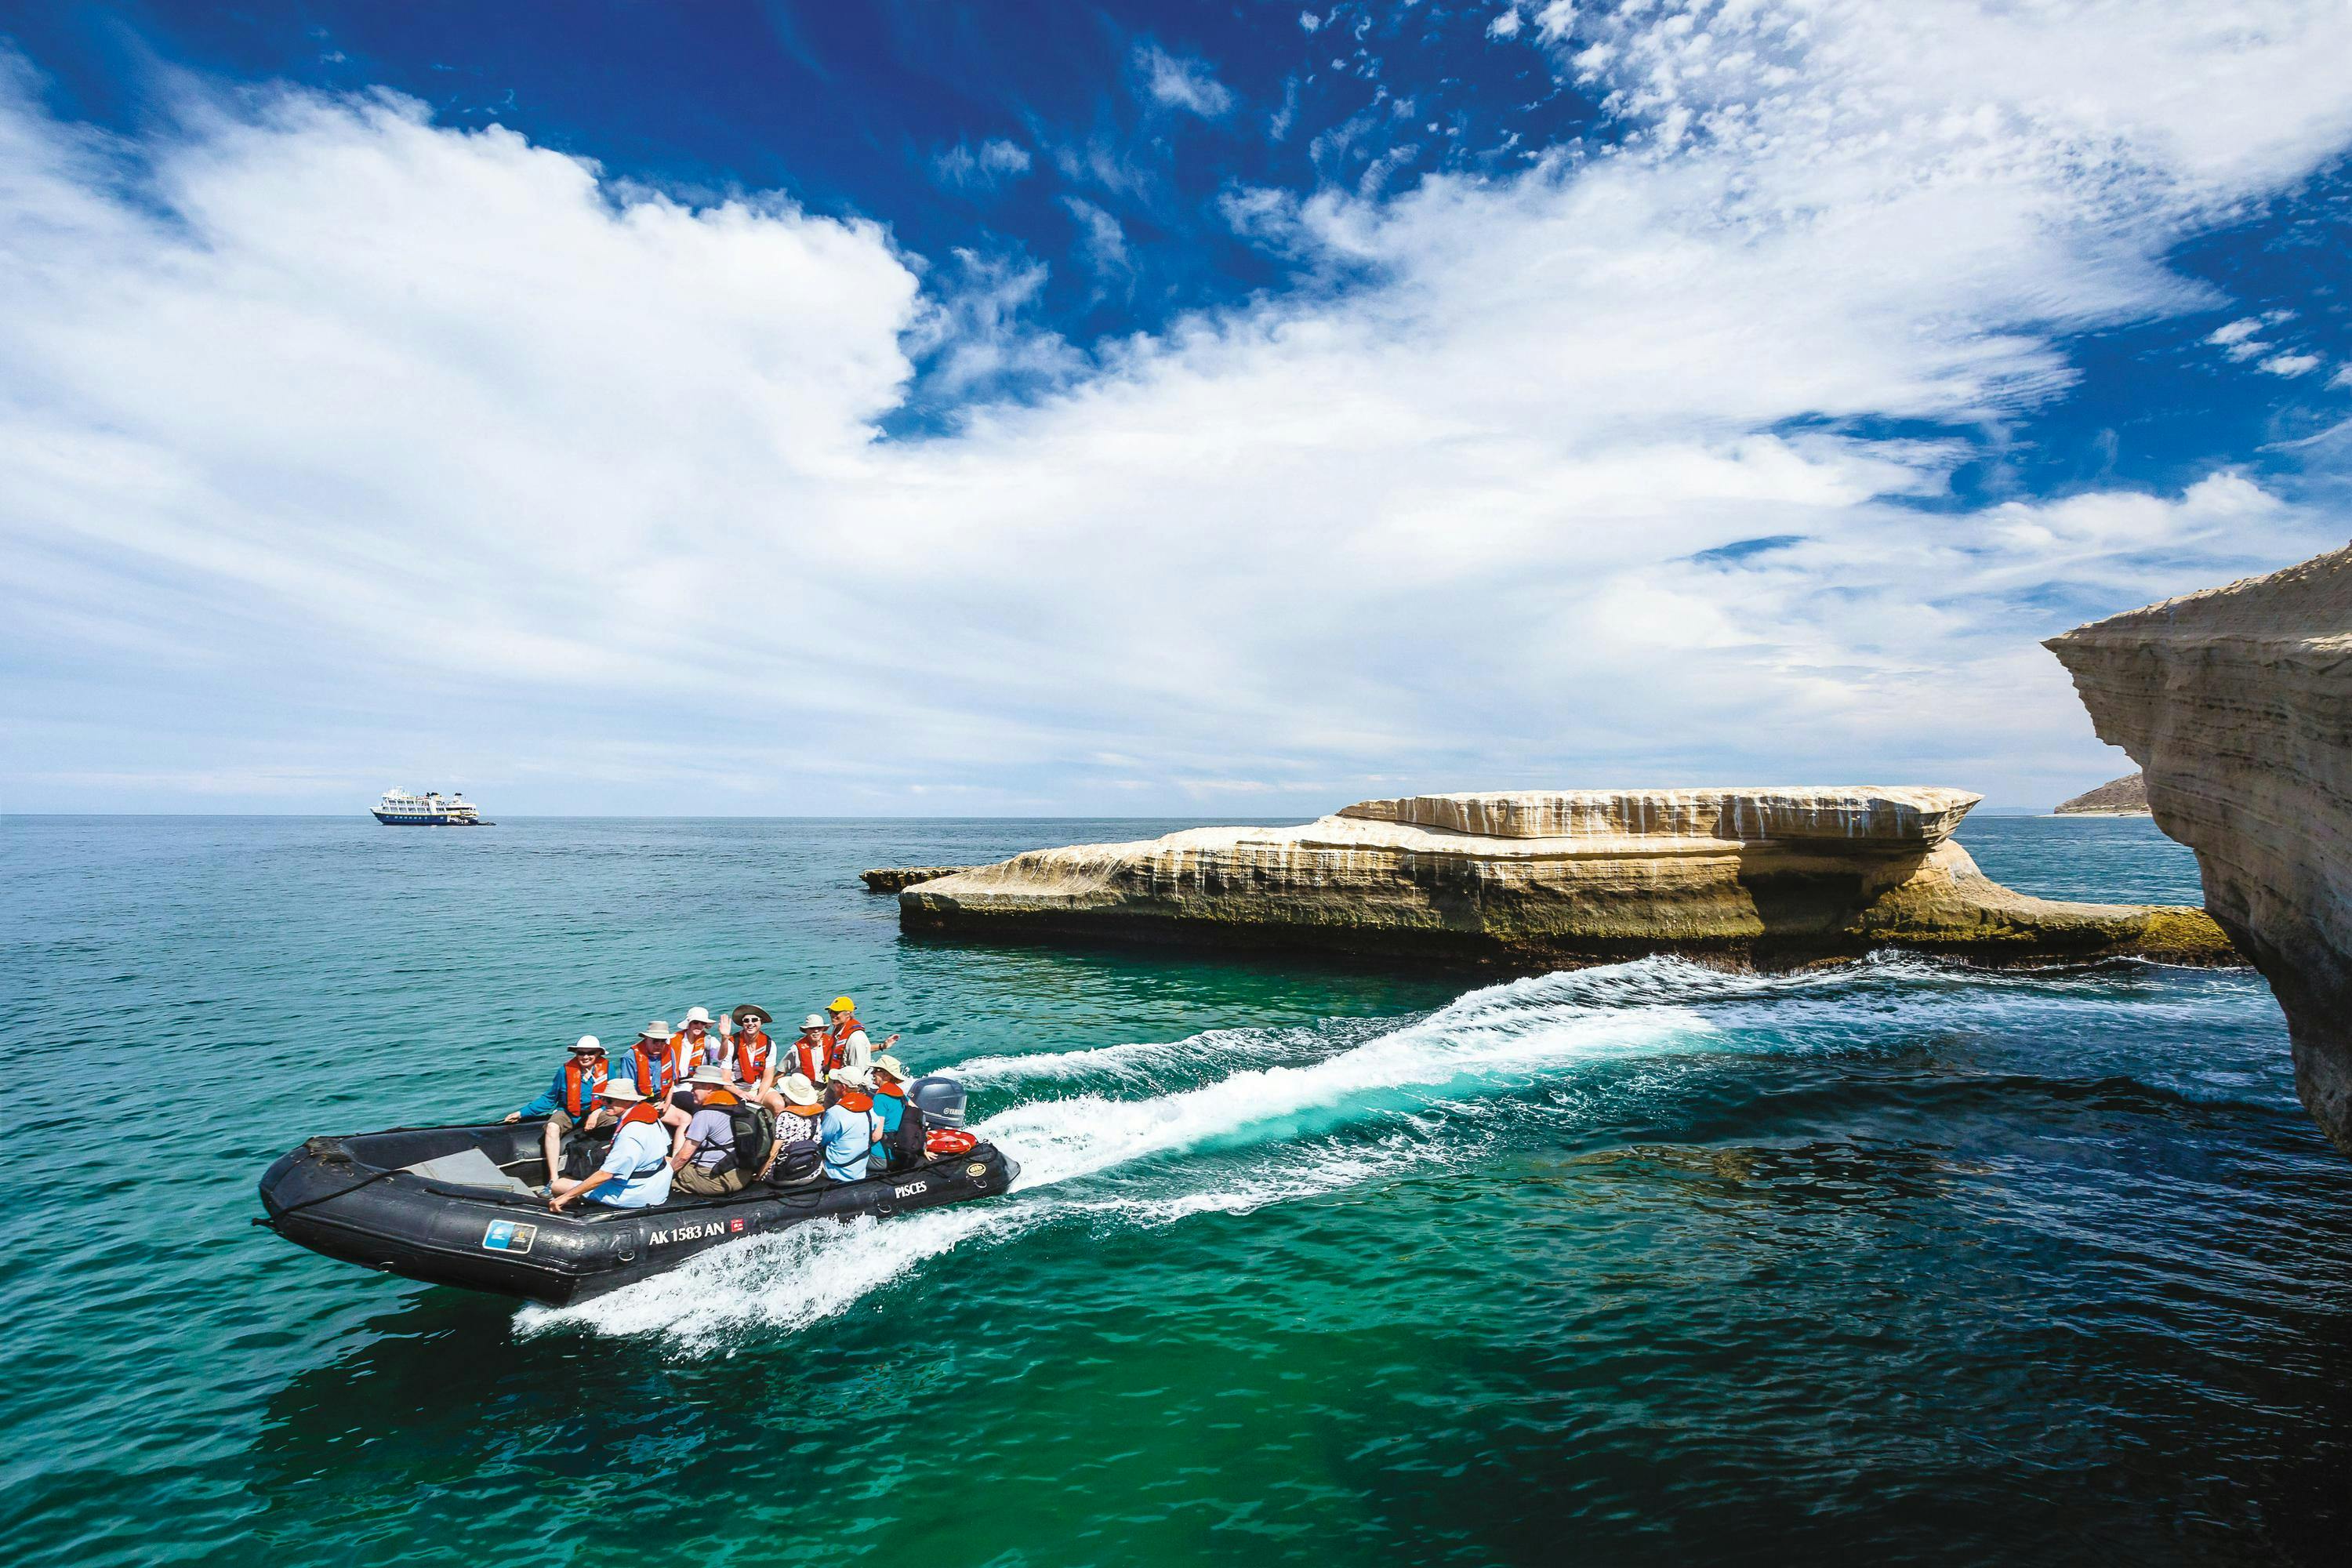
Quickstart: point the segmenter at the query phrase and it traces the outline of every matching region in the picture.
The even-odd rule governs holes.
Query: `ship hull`
[[[398,816],[385,813],[379,810],[372,813],[380,823],[388,826],[485,826],[495,825],[478,818],[455,816],[444,814]]]

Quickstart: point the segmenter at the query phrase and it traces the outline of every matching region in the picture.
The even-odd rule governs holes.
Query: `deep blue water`
[[[383,830],[366,819],[81,819],[0,817],[0,1014],[25,1108],[8,1142],[15,1221],[0,1268],[9,1376],[0,1387],[0,1526],[12,1563],[574,1563],[650,1552],[697,1563],[1594,1562],[2336,1560],[2352,1491],[2352,1173],[2294,1103],[2282,1020],[2257,976],[2125,963],[1994,973],[1897,957],[1786,977],[1732,976],[1661,960],[1492,985],[1281,961],[911,942],[853,874],[868,864],[980,860],[1041,844],[1156,833],[1176,824],[540,820],[476,833]],[[589,1306],[551,1313],[375,1276],[305,1254],[249,1226],[260,1168],[306,1134],[500,1112],[534,1094],[572,1036],[750,999],[793,1015],[845,988],[919,1068],[955,1068],[1029,1178],[1010,1198],[866,1226],[761,1239]],[[1961,836],[1990,875],[2050,896],[2195,900],[2194,864],[2144,821],[1979,818]]]

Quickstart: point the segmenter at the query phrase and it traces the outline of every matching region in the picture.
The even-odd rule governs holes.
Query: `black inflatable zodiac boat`
[[[968,1152],[850,1181],[777,1187],[755,1183],[740,1193],[709,1198],[677,1197],[652,1208],[621,1209],[582,1203],[552,1214],[530,1186],[545,1176],[539,1121],[313,1138],[273,1163],[259,1182],[265,1225],[290,1241],[325,1255],[421,1280],[560,1304],[605,1292],[663,1271],[718,1244],[818,1220],[886,1215],[1003,1194],[1018,1173],[1018,1164],[985,1141]]]

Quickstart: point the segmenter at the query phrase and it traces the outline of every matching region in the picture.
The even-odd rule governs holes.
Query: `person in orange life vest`
[[[599,1098],[618,1110],[618,1121],[612,1144],[593,1173],[579,1180],[553,1177],[550,1184],[549,1207],[558,1213],[576,1198],[620,1207],[646,1207],[664,1202],[669,1195],[673,1173],[667,1152],[673,1140],[665,1135],[659,1110],[644,1101],[634,1083],[625,1076],[613,1075],[599,1088]]]
[[[745,1167],[737,1157],[734,1123],[725,1108],[741,1104],[723,1068],[707,1062],[697,1068],[689,1080],[697,1108],[669,1161],[678,1192],[694,1196],[715,1196],[740,1191],[756,1173]]]
[[[640,1096],[658,1112],[662,1120],[681,1134],[690,1113],[690,1096],[684,1096],[680,1088],[682,1078],[674,1044],[680,1037],[672,1034],[667,1022],[656,1019],[642,1030],[631,1054],[629,1076]]]
[[[831,1022],[826,1031],[833,1047],[832,1066],[836,1068],[845,1067],[862,1068],[869,1065],[874,1048],[855,1015],[853,999],[845,994],[836,997],[829,1005]],[[896,1043],[899,1037],[894,1034],[882,1043],[885,1049]]]
[[[675,1066],[681,1080],[697,1068],[708,1062],[718,1063],[717,1054],[722,1047],[722,1041],[711,1032],[711,1016],[706,1008],[697,1006],[688,1010],[677,1033],[670,1040]]]
[[[802,1075],[814,1085],[823,1083],[838,1061],[823,1016],[813,1012],[805,1017],[801,1035],[785,1047],[785,1069]]]
[[[596,1098],[610,1071],[603,1044],[595,1036],[583,1036],[570,1048],[570,1058],[558,1070],[547,1092],[503,1118],[506,1122],[543,1116],[542,1145],[551,1178],[558,1173],[562,1138],[575,1129],[586,1131],[610,1121],[614,1113]]]
[[[837,1068],[828,1085],[828,1105],[819,1124],[824,1177],[833,1181],[855,1181],[866,1177],[873,1150],[881,1139],[881,1118],[874,1111],[872,1078],[865,1068]]]
[[[887,1163],[891,1147],[895,1144],[906,1108],[904,1091],[912,1076],[896,1056],[885,1054],[875,1057],[872,1063],[873,1095],[871,1107],[883,1123],[872,1152],[875,1159]]]
[[[731,1016],[736,1025],[730,1069],[734,1081],[758,1093],[771,1089],[778,1059],[773,1042],[764,1027],[772,1019],[766,1010],[750,1004],[735,1007]]]

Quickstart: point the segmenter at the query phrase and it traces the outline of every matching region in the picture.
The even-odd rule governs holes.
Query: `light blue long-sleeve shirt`
[[[854,1111],[837,1104],[827,1109],[819,1125],[819,1138],[823,1146],[824,1175],[835,1181],[852,1181],[866,1177],[873,1146],[878,1137],[882,1119],[871,1110]]]

